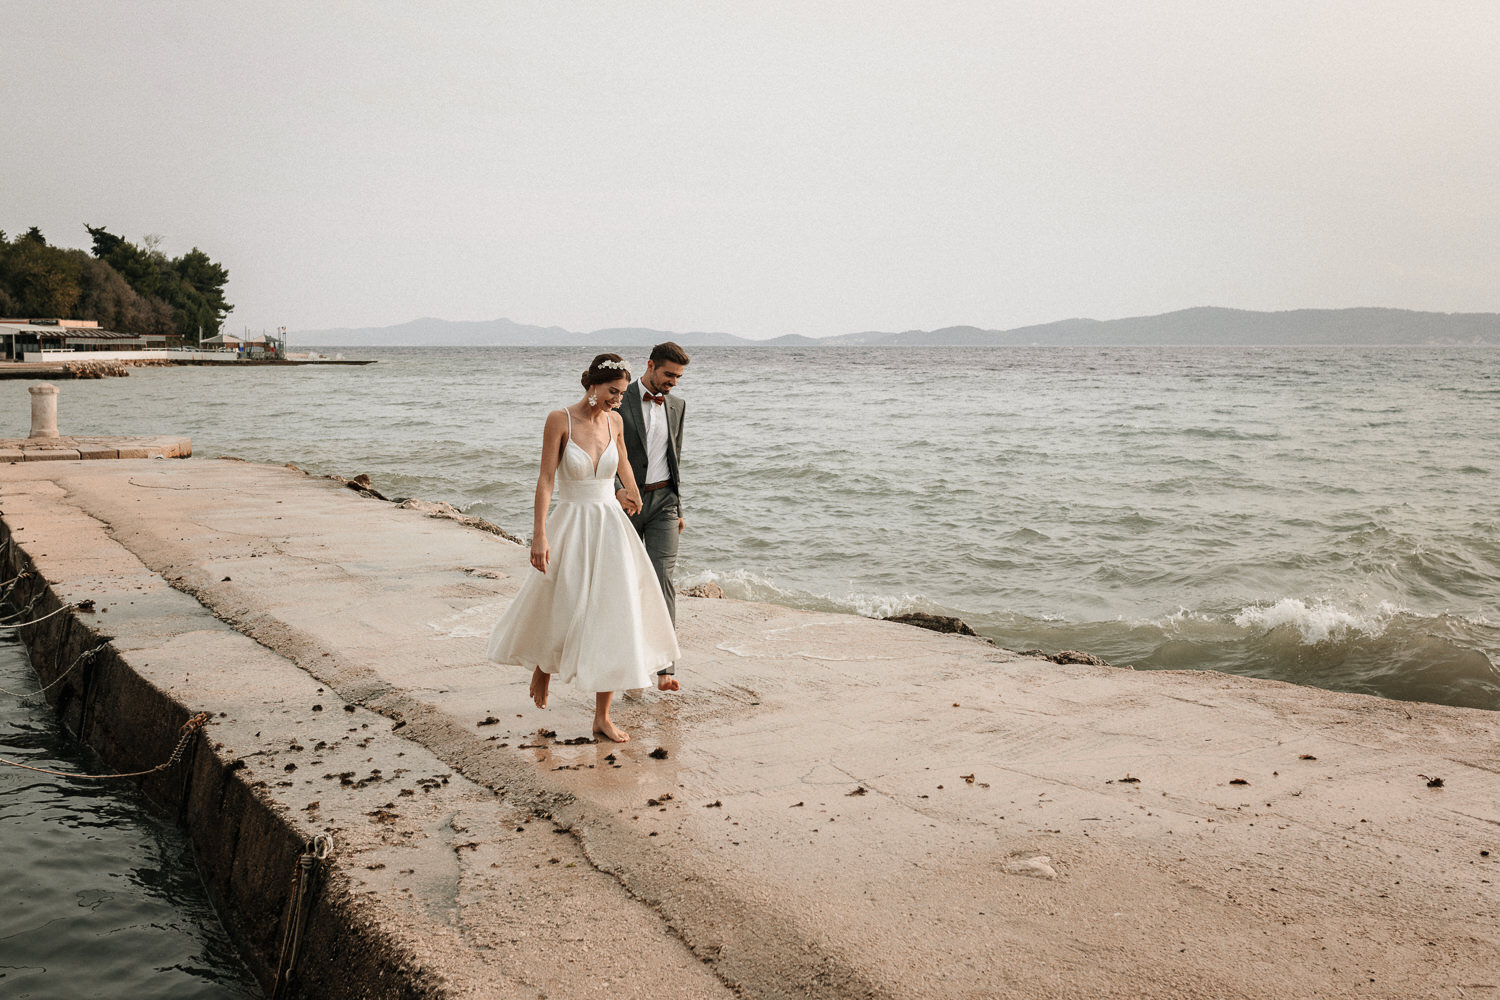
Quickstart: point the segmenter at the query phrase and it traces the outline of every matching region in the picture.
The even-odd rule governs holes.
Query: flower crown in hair
[[[618,369],[624,371],[629,374],[630,370],[628,365],[622,361],[606,360],[596,364],[596,369]]]

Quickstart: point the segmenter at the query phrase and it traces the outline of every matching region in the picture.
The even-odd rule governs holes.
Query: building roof
[[[79,328],[73,329],[56,326],[6,322],[0,322],[0,335],[31,335],[69,342],[87,342],[113,340],[139,340],[147,338],[165,339],[165,334],[136,334],[92,328]]]
[[[98,322],[94,320],[82,320],[51,318],[0,318],[0,325],[16,325],[37,328],[92,329],[98,327]]]
[[[65,341],[82,340],[105,340],[128,339],[140,339],[146,336],[165,336],[163,335],[134,334],[98,329],[86,330],[65,331],[58,335]]]

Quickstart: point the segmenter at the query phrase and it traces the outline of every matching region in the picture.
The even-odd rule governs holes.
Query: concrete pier
[[[0,463],[113,459],[166,458],[183,458],[192,455],[191,438],[172,436],[85,436],[59,435],[48,437],[31,437],[19,439],[0,438]]]
[[[4,576],[30,619],[73,605],[25,632],[66,720],[122,771],[165,761],[190,715],[213,715],[184,764],[143,783],[190,830],[211,890],[264,982],[275,974],[294,858],[311,836],[328,833],[336,845],[312,898],[290,995],[312,997],[1119,997],[1500,997],[1500,752],[1493,713],[1359,697],[1210,673],[1136,671],[1026,659],[976,640],[864,619],[722,600],[680,599],[681,693],[620,704],[615,718],[634,738],[623,746],[588,742],[592,698],[560,686],[546,712],[529,705],[526,670],[483,662],[484,636],[528,572],[526,549],[498,537],[371,499],[289,469],[231,461],[24,462],[0,467]]]

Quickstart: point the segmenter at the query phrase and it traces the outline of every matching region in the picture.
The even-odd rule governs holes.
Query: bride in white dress
[[[530,562],[537,575],[529,575],[492,631],[486,651],[490,661],[534,666],[529,693],[538,708],[545,708],[552,676],[596,694],[593,732],[615,742],[626,742],[630,736],[612,723],[609,710],[614,691],[648,687],[656,671],[681,658],[673,626],[650,559],[626,515],[640,509],[640,495],[624,453],[623,424],[616,410],[630,381],[630,370],[617,354],[598,355],[581,378],[586,395],[577,403],[549,414],[545,423],[540,473],[536,488]],[[618,474],[625,492],[624,509],[615,497],[614,482]],[[555,483],[557,504],[549,516]]]

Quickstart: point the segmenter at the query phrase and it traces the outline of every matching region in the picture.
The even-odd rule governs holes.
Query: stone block
[[[52,448],[29,448],[24,450],[24,460],[28,462],[60,460],[79,460],[81,456],[77,449]]]
[[[81,459],[114,459],[119,457],[117,448],[85,444],[80,444],[77,450]]]
[[[24,460],[24,454],[20,449],[10,448],[0,449],[0,462],[18,462]]]

